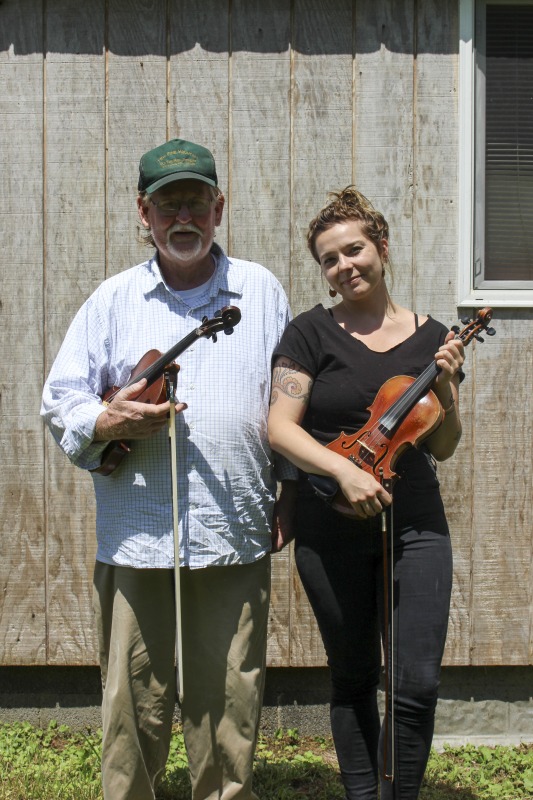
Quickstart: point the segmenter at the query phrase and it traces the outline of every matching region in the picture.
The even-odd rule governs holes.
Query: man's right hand
[[[168,401],[158,404],[139,402],[135,400],[146,386],[146,379],[142,379],[117,393],[111,402],[100,415],[97,419],[93,441],[134,440],[148,438],[163,428],[167,423],[171,405]],[[188,406],[184,403],[176,403],[176,413],[180,413]]]

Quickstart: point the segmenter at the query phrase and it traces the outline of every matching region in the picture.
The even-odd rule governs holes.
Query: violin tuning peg
[[[215,312],[214,317],[216,318],[220,318],[222,316],[222,312],[223,311],[219,310]]]
[[[485,342],[484,341],[484,340],[479,334],[475,334],[474,337],[475,339],[481,343]]]
[[[218,342],[217,341],[217,336],[216,332],[214,332],[211,334],[211,338],[214,343]]]
[[[461,323],[464,325],[468,325],[471,321],[472,320],[468,317],[463,317],[459,319],[461,319]]]
[[[224,328],[224,333],[227,335],[229,335],[233,333],[234,332],[234,328],[232,327],[226,327],[228,328]]]
[[[206,316],[205,315],[202,319],[202,324],[205,325],[208,321],[208,317]]]
[[[496,334],[496,330],[494,328],[490,327],[486,329],[486,334],[490,336],[494,336]]]
[[[451,327],[451,331],[455,333],[456,335],[459,334],[460,330],[459,326],[455,325]]]

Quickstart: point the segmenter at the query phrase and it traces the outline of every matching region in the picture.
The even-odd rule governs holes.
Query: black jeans
[[[380,518],[361,523],[344,519],[304,487],[300,496],[296,542],[296,561],[299,573],[317,620],[331,669],[331,725],[347,800],[376,800],[378,781],[383,772],[383,731],[378,714],[377,693],[381,670],[381,638],[383,631],[383,563]],[[395,488],[394,515],[394,587],[393,591],[394,657],[394,749],[389,742],[387,756],[394,750],[394,782],[381,781],[381,800],[417,800],[432,741],[441,661],[446,637],[452,579],[452,560],[449,534],[436,479],[431,486],[401,480]],[[389,732],[393,726],[389,714]]]

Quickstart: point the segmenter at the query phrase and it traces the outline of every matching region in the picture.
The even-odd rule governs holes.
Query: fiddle
[[[369,409],[370,415],[368,422],[354,434],[348,435],[343,432],[325,447],[347,458],[374,477],[389,491],[398,477],[394,470],[395,465],[402,453],[409,447],[417,447],[442,424],[445,414],[440,402],[430,387],[440,370],[434,360],[416,379],[405,375],[392,377],[382,385]],[[310,474],[308,477],[316,492],[330,503],[333,508],[345,516],[356,517],[353,508],[332,478]],[[480,331],[484,331],[491,337],[497,332],[489,326],[492,317],[492,309],[484,308],[479,311],[474,321],[462,317],[461,322],[465,326],[461,331],[457,325],[452,327],[457,339],[461,340],[465,346],[473,339],[483,342]]]
[[[172,362],[198,339],[204,337],[217,341],[217,332],[222,331],[228,335],[233,333],[234,326],[238,324],[241,318],[240,309],[234,306],[226,306],[211,319],[204,317],[200,325],[163,354],[157,349],[148,350],[134,368],[127,383],[122,387],[114,386],[105,393],[102,399],[105,405],[109,405],[120,391],[143,379],[148,383],[137,395],[130,399],[140,402],[158,404],[165,402],[167,398],[165,384],[165,373],[177,373],[179,366]],[[112,473],[119,465],[127,454],[131,452],[131,448],[126,441],[111,441],[103,451],[100,466],[90,471],[106,476]]]

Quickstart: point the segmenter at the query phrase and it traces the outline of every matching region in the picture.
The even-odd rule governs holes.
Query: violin
[[[416,379],[410,376],[395,376],[386,381],[379,390],[372,404],[368,409],[370,417],[367,423],[353,435],[343,433],[325,447],[347,458],[359,467],[372,475],[389,491],[398,477],[394,470],[395,465],[402,453],[409,447],[417,447],[442,424],[445,414],[440,402],[430,386],[441,370],[434,360]],[[333,479],[310,474],[309,479],[316,492],[336,510],[345,516],[356,517],[353,508]],[[475,319],[462,318],[461,323],[466,326],[461,330],[455,325],[451,329],[465,346],[473,339],[483,342],[480,331],[484,331],[491,337],[497,332],[489,326],[492,317],[492,308],[482,308]]]
[[[226,306],[211,319],[203,317],[201,324],[171,348],[163,354],[157,349],[148,350],[134,368],[127,383],[122,387],[114,386],[105,393],[102,399],[105,405],[109,405],[121,390],[145,378],[148,384],[131,400],[146,403],[160,404],[166,401],[165,373],[178,371],[179,367],[173,360],[199,339],[203,337],[217,341],[217,332],[222,331],[228,336],[241,319],[240,309],[234,306]],[[103,451],[100,466],[90,471],[106,476],[112,473],[132,449],[125,441],[111,441]]]

